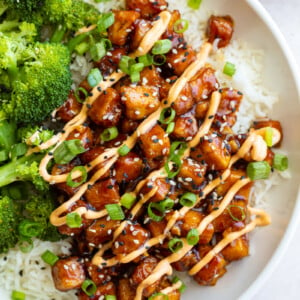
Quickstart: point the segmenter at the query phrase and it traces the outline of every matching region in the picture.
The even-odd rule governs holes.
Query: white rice
[[[278,100],[276,95],[262,86],[262,79],[259,75],[263,67],[264,53],[260,50],[253,49],[245,42],[234,40],[229,46],[214,53],[208,61],[217,71],[217,76],[222,88],[224,86],[236,88],[243,92],[244,98],[240,110],[237,123],[234,127],[235,132],[246,132],[253,120],[268,116],[271,111],[273,106]],[[43,252],[47,249],[57,254],[68,255],[71,244],[67,241],[62,241],[54,243],[47,242],[43,242],[36,240],[34,243],[34,248],[29,254],[24,254],[16,249],[11,250],[8,254],[4,254],[0,256],[0,287],[10,291],[15,289],[26,293],[26,299],[47,300],[51,299],[60,300],[68,300],[77,299],[74,292],[63,293],[56,290],[53,284],[52,280],[50,267],[43,262],[40,257]],[[198,50],[203,41],[206,24],[207,19],[212,12],[203,13],[200,9],[198,14],[186,6],[187,1],[169,0],[169,9],[179,9],[185,19],[189,20],[189,28],[186,34],[187,41]],[[270,179],[257,182],[253,195],[256,204],[264,206],[267,202],[265,197],[272,186],[280,183],[283,178],[288,178],[290,173],[284,172],[281,174],[275,172]],[[79,57],[75,57],[71,69],[73,73],[74,85],[78,85],[81,80],[86,77],[92,65],[87,58]],[[124,0],[117,0],[96,4],[91,0],[86,0],[90,3],[98,7],[100,11],[105,12],[113,8],[115,9],[124,7]],[[223,66],[227,60],[238,66],[236,73],[232,79],[222,73]]]

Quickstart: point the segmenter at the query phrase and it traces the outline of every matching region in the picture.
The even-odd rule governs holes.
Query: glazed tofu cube
[[[141,13],[142,18],[147,18],[160,13],[162,11],[166,9],[168,5],[168,3],[164,0],[148,1],[150,0],[126,0],[126,8],[131,10],[135,10]]]
[[[176,117],[174,130],[172,133],[172,137],[173,135],[176,139],[183,140],[188,140],[186,141],[192,140],[192,139],[196,134],[198,130],[198,126],[197,121],[192,114],[189,116],[181,116],[177,118]]]

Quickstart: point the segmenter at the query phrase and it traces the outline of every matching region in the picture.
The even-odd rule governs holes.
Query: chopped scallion
[[[188,29],[189,25],[189,21],[184,19],[180,19],[175,22],[173,27],[175,32],[178,33],[182,33],[186,31]]]
[[[199,9],[200,6],[202,2],[202,0],[188,0],[188,6],[191,8],[196,10]]]
[[[234,64],[229,62],[226,62],[224,66],[223,71],[224,74],[229,76],[232,77],[235,73],[236,72],[236,68]]]
[[[117,299],[115,295],[105,295],[105,300],[116,300]]]
[[[83,103],[86,99],[88,96],[88,92],[82,87],[80,87],[76,89],[74,94],[76,99],[79,103]],[[82,99],[81,94],[82,93],[84,97],[84,99]]]
[[[163,39],[165,40],[160,40],[155,43],[152,49],[152,53],[155,55],[165,54],[169,52],[172,48],[172,42],[168,39]]]
[[[124,213],[120,205],[116,204],[106,204],[105,207],[107,211],[109,216],[110,216],[111,220],[123,220],[125,217]]]
[[[135,194],[134,196],[132,193],[126,193],[123,195],[122,196],[120,200],[121,205],[126,208],[129,209],[132,207],[136,200]]]
[[[172,278],[172,283],[174,284],[180,281],[181,283],[181,287],[179,288],[179,292],[182,293],[186,290],[186,286],[184,282],[177,276],[174,276],[173,280]]]
[[[182,206],[191,207],[196,203],[197,199],[197,198],[196,194],[189,192],[184,193],[182,196],[181,196],[179,201]]]
[[[40,223],[36,222],[26,219],[25,219],[21,221],[18,226],[18,231],[20,235],[25,237],[30,238],[39,236],[42,232],[42,227]]]
[[[160,300],[169,300],[169,299],[168,295],[158,292],[158,293],[153,294],[147,299],[150,300],[155,300],[157,298]]]
[[[288,157],[282,154],[275,153],[273,160],[273,167],[278,170],[281,171],[286,171],[284,170],[288,169]]]
[[[269,164],[265,161],[261,161],[259,162],[250,162],[247,167],[247,176],[252,180],[266,179],[269,177],[271,170],[271,168]]]
[[[188,233],[186,237],[187,239],[188,244],[191,245],[196,245],[199,241],[199,233],[197,229],[196,228],[192,228],[194,229],[191,229]]]
[[[230,216],[233,220],[238,222],[241,221],[245,220],[246,217],[245,212],[243,207],[238,205],[229,205],[227,208],[227,210]],[[241,215],[240,218],[236,217],[236,216],[233,212],[233,210],[234,208],[238,210],[240,212],[239,214]]]
[[[164,217],[164,212],[161,211],[161,208],[159,204],[154,202],[150,202],[148,205],[147,210],[148,215],[150,219],[157,222],[161,221]],[[154,211],[157,211],[161,213],[159,214],[158,214]]]
[[[73,228],[80,228],[82,224],[82,217],[76,212],[70,212],[72,213],[68,213],[66,217],[66,223],[68,227]]]
[[[112,25],[113,25],[115,20],[114,15],[112,12],[108,12],[110,13],[106,13],[102,14],[100,18],[97,23],[97,27],[100,33],[103,32],[104,32]]]
[[[49,250],[46,250],[41,256],[42,260],[46,263],[52,266],[59,260],[59,257]]]
[[[92,68],[87,77],[87,80],[90,86],[93,87],[97,86],[103,79],[103,78],[99,69],[97,68]]]
[[[81,288],[83,291],[87,296],[91,296],[95,294],[97,289],[97,287],[95,283],[91,280],[89,279],[87,279],[82,283]]]
[[[273,143],[273,131],[272,127],[267,127],[265,130],[265,132],[264,139],[268,147],[272,147]]]
[[[79,186],[85,182],[86,182],[87,178],[87,171],[85,167],[81,166],[75,166],[68,175],[67,178],[67,182],[66,180],[67,185],[73,188],[75,188]],[[72,173],[76,171],[80,171],[81,173],[81,180],[79,181],[74,181],[72,178]],[[79,176],[78,179],[80,178]]]
[[[164,124],[168,124],[172,122],[174,119],[176,115],[176,111],[172,108],[168,107],[169,108],[164,108],[161,113],[159,119],[160,123]]]
[[[107,128],[102,132],[100,137],[102,141],[107,142],[105,141],[110,141],[114,139],[118,136],[119,132],[118,133],[118,128],[114,126],[114,127]]]
[[[171,252],[175,253],[179,251],[181,248],[182,250],[183,245],[183,241],[181,239],[177,238],[175,238],[171,239],[168,243],[168,247]]]
[[[22,236],[18,244],[18,245],[21,251],[21,252],[26,253],[30,252],[33,248],[33,240],[32,242],[31,238],[23,237]]]
[[[11,295],[11,299],[14,300],[25,300],[26,298],[26,294],[20,291],[14,290],[13,290]]]
[[[166,129],[166,132],[167,134],[171,134],[174,130],[175,126],[175,122],[170,122],[172,123],[169,123]]]
[[[148,53],[148,54],[141,56],[138,58],[139,63],[141,63],[145,66],[143,67],[151,66],[153,63],[153,56],[150,56],[152,55]]]
[[[118,150],[118,152],[120,156],[124,156],[128,154],[130,152],[130,148],[125,144],[121,146]]]

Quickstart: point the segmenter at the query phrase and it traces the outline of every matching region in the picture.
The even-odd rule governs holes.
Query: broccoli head
[[[11,248],[15,246],[18,241],[18,234],[17,225],[20,218],[19,210],[18,210],[13,201],[13,200],[6,196],[2,196],[4,197],[0,197],[0,253],[5,253]]]
[[[0,105],[2,112],[1,116],[3,115],[17,122],[28,123],[35,123],[44,120],[53,110],[61,105],[66,100],[72,83],[71,74],[69,67],[70,61],[70,55],[68,49],[64,46],[60,44],[40,43],[28,44],[24,43],[22,38],[17,40],[3,34],[0,37],[0,68],[8,73],[10,80],[10,86],[4,87],[11,90],[10,97],[4,98],[3,93]]]
[[[4,0],[4,4],[5,4],[10,8],[18,10],[20,10],[20,13],[26,11],[31,12],[39,8],[40,8],[43,3],[43,1],[39,0],[23,0],[19,1],[15,0]]]

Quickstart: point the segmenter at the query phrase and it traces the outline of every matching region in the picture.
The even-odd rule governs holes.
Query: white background
[[[295,234],[288,248],[283,257],[263,286],[263,287],[258,290],[254,298],[257,300],[296,300],[300,300],[300,224],[298,224]],[[260,1],[270,14],[277,24],[284,35],[288,44],[291,49],[298,64],[300,67],[300,0],[260,0]]]

